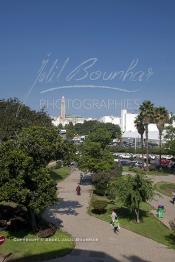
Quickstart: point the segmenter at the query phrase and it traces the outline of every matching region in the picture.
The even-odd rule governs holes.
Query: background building
[[[122,109],[124,110],[121,110],[121,115],[120,124],[121,130],[123,134],[123,137],[134,138],[138,138],[141,136],[138,133],[134,123],[136,118],[138,114],[129,113],[126,109]],[[158,141],[159,139],[159,133],[156,124],[149,124],[149,139]]]
[[[122,109],[121,111],[121,115],[120,117],[114,116],[104,116],[98,119],[98,121],[105,123],[110,123],[121,126],[120,127],[122,132],[122,136],[124,139],[131,138],[136,139],[140,139],[140,136],[135,126],[135,120],[138,114],[131,113],[126,110],[128,109]],[[66,115],[66,108],[64,95],[61,99],[61,106],[60,115],[57,117],[53,119],[53,123],[56,127],[60,124],[65,125],[70,123],[70,122],[74,125],[78,123],[84,123],[84,121],[97,120],[95,119],[90,118],[86,118],[79,116]],[[156,142],[160,141],[159,140],[159,133],[156,124],[149,124],[149,140]],[[175,127],[175,123],[174,121],[174,125]]]
[[[85,119],[87,121],[92,120],[92,118],[86,118],[79,116],[67,115],[66,112],[66,107],[65,100],[64,96],[62,96],[61,101],[61,106],[60,115],[57,117],[53,117],[53,121],[52,121],[55,126],[59,126],[57,125],[62,124],[64,127],[67,124],[72,123],[74,125],[78,123],[84,123]]]

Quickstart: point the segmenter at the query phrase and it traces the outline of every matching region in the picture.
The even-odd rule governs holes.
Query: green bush
[[[131,172],[142,174],[143,174],[147,173],[142,169],[138,167],[129,167],[128,171],[129,170]]]
[[[122,167],[118,166],[118,164],[115,164],[114,168],[111,170],[107,172],[101,172],[97,173],[92,176],[92,183],[94,184],[95,188],[95,192],[97,195],[104,196],[106,195],[106,191],[108,187],[109,182],[115,178],[120,177],[122,174]]]
[[[92,183],[94,184],[95,188],[95,192],[97,195],[104,196],[106,193],[107,185],[110,179],[110,175],[107,173],[108,174],[104,173],[96,173],[98,174],[94,174],[92,177]]]
[[[109,171],[110,176],[113,177],[117,177],[122,175],[123,168],[122,167],[122,166],[115,162],[114,167],[113,169]]]
[[[57,169],[61,168],[63,165],[63,161],[61,160],[57,160],[56,163],[55,167],[53,168]]]
[[[106,212],[106,207],[107,209],[108,202],[104,200],[93,200],[92,203],[92,212],[98,214],[102,214]]]

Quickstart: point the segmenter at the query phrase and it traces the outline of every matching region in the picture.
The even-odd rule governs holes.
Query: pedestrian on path
[[[84,176],[82,172],[80,174],[80,184],[84,183],[83,182],[83,178]]]
[[[77,195],[80,195],[81,193],[81,188],[79,184],[78,185],[76,188]]]
[[[117,215],[114,209],[113,208],[111,216],[112,220],[112,225],[117,217]]]
[[[174,205],[175,201],[175,192],[173,192],[172,195],[172,202]]]
[[[114,233],[119,232],[120,229],[118,217],[116,217],[114,223],[113,222],[113,227]]]

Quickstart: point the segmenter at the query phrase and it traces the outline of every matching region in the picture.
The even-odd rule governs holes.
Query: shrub
[[[157,171],[159,169],[154,165],[150,165],[149,167],[149,171]]]
[[[63,161],[61,160],[57,160],[56,163],[55,167],[53,168],[57,169],[61,168],[63,165]]]
[[[7,221],[2,219],[0,221],[0,227],[6,227],[7,225]]]
[[[16,231],[20,231],[26,229],[30,227],[27,221],[24,219],[20,217],[16,217],[12,219],[7,223],[7,228],[8,230],[16,232]]]
[[[92,212],[98,214],[102,214],[106,212],[106,209],[108,202],[104,200],[93,200],[92,203]]]
[[[107,173],[108,174],[104,173],[96,173],[98,174],[94,174],[92,177],[92,183],[94,184],[95,188],[95,193],[98,195],[104,196],[106,193],[107,185],[110,179],[110,175]]]
[[[113,177],[117,177],[122,175],[123,168],[122,167],[122,166],[115,162],[114,167],[113,169],[109,171],[110,176]]]

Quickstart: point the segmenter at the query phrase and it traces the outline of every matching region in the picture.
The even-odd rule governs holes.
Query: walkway
[[[171,202],[171,198],[158,192],[155,192],[155,194],[153,198],[150,202],[150,205],[155,209],[151,212],[156,216],[156,210],[159,204],[163,204],[164,205],[166,210],[164,218],[160,220],[166,225],[166,226],[170,228],[169,221],[171,221],[175,219],[175,204],[174,206]],[[167,175],[165,176],[147,176],[148,178],[152,180],[154,184],[160,182],[162,182],[175,183],[175,175]],[[123,175],[127,175],[128,173],[132,175],[135,175],[135,173],[131,172],[123,172]]]
[[[162,204],[164,205],[166,210],[164,218],[160,220],[167,226],[170,227],[168,222],[175,219],[175,204],[174,206],[171,202],[171,198],[158,192],[154,197],[152,201],[150,201],[150,203],[154,208],[155,209],[153,212],[155,215],[156,213],[157,205]],[[170,175],[168,176],[152,176],[150,177],[154,183],[163,182],[175,183],[175,175]]]
[[[120,262],[118,261],[125,262],[158,262],[162,261],[171,262],[175,261],[175,251],[171,250],[160,244],[122,228],[120,233],[116,235],[113,232],[111,226],[107,223],[88,215],[87,212],[88,204],[90,199],[91,185],[82,186],[82,195],[78,197],[75,193],[75,188],[79,179],[79,170],[72,172],[72,174],[58,185],[59,198],[62,200],[50,210],[47,216],[52,222],[63,220],[64,230],[70,233],[75,238],[94,239],[98,239],[98,241],[84,242],[76,242],[76,248],[71,254],[64,257],[52,260],[52,262]]]

